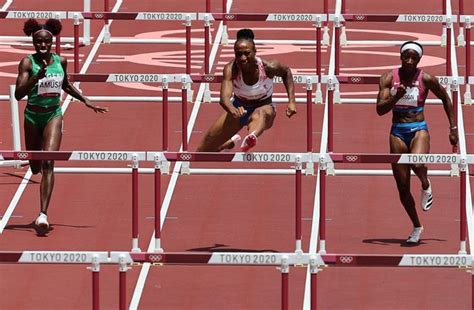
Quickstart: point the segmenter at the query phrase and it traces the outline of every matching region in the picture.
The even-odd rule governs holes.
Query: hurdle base
[[[313,176],[315,173],[314,167],[314,163],[313,162],[309,162],[306,164],[306,168],[304,169],[305,175],[309,175]]]
[[[466,241],[461,241],[460,244],[460,250],[458,251],[458,255],[467,255],[466,245]]]
[[[464,29],[465,28],[461,27],[459,29],[459,34],[457,38],[457,41],[458,47],[464,47],[466,44],[464,33]]]
[[[141,250],[138,245],[138,238],[133,238],[132,241],[132,247],[131,252],[138,253],[136,252],[141,252]]]
[[[155,238],[155,247],[154,252],[157,253],[163,253],[164,251],[162,247],[161,246],[161,239],[159,238]]]

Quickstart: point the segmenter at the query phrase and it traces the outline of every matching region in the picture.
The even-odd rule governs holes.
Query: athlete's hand
[[[401,84],[396,88],[396,92],[394,96],[397,100],[402,98],[406,93],[406,87],[402,84]]]
[[[93,110],[97,113],[105,113],[109,111],[108,107],[103,107],[97,106],[91,103],[92,102],[88,99],[86,99],[84,103],[86,106],[87,107]]]
[[[230,112],[232,116],[236,119],[238,119],[245,115],[248,112],[241,106],[237,108],[234,107]]]
[[[40,69],[37,74],[38,80],[39,80],[43,79],[46,75],[47,66],[47,62],[44,58],[42,61],[42,65]]]
[[[297,113],[296,108],[296,102],[292,101],[291,103],[290,101],[287,107],[286,112],[287,117],[291,118],[291,117]]]

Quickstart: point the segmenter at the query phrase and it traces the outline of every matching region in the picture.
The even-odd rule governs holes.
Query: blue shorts
[[[391,129],[391,134],[397,137],[398,137],[409,147],[413,138],[418,131],[424,130],[428,131],[427,123],[424,121],[421,122],[403,123],[393,123]]]
[[[260,104],[262,105],[255,104],[257,105],[248,106],[244,106],[241,102],[238,97],[233,97],[233,101],[232,102],[233,106],[237,108],[240,107],[244,107],[244,108],[247,112],[246,114],[241,117],[240,117],[239,121],[241,126],[244,126],[248,124],[251,115],[255,110],[255,109],[265,105],[270,105],[273,107],[274,111],[276,111],[276,107],[275,106],[272,102],[272,97],[263,100],[265,103]]]

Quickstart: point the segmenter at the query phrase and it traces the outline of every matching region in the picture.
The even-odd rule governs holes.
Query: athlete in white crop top
[[[453,106],[447,93],[436,78],[416,68],[424,52],[422,46],[415,42],[409,41],[402,44],[400,49],[401,59],[401,67],[397,70],[390,70],[381,76],[376,108],[379,115],[383,115],[393,111],[392,126],[390,138],[390,152],[399,154],[403,153],[426,154],[430,152],[430,137],[424,117],[423,105],[427,95],[430,90],[442,101],[449,123],[449,140],[453,146],[457,145],[458,134],[453,112]],[[424,211],[428,211],[433,203],[431,184],[427,176],[427,166],[420,164],[416,165],[392,164],[393,175],[396,181],[400,199],[414,227],[406,242],[411,243],[418,243],[423,229],[417,214],[413,197],[410,191],[410,175],[412,169],[421,181],[421,206]]]
[[[241,149],[244,153],[257,144],[257,137],[272,126],[276,113],[276,106],[272,103],[273,83],[273,77],[278,76],[282,78],[287,92],[289,102],[286,111],[287,117],[292,117],[296,112],[296,106],[292,73],[288,67],[274,60],[262,60],[256,56],[256,50],[253,38],[253,32],[249,29],[242,29],[237,34],[237,39],[234,46],[235,58],[224,66],[223,79],[220,92],[220,104],[225,111],[210,128],[196,150],[202,152],[213,152],[233,148],[241,139],[238,133],[244,126],[248,127],[249,134],[242,140]]]

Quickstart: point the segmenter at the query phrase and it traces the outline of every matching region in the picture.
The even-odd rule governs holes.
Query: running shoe
[[[255,134],[255,132],[253,132],[251,133],[245,137],[241,145],[241,151],[243,152],[247,152],[257,144],[257,137]]]
[[[231,149],[237,145],[242,139],[240,135],[238,134],[236,134],[231,137],[231,141],[234,143],[228,148]]]
[[[432,207],[433,201],[432,190],[430,181],[428,179],[429,185],[428,189],[424,190],[422,188],[421,195],[421,206],[423,211],[428,211]]]
[[[48,229],[49,228],[49,224],[47,220],[47,215],[41,212],[40,213],[35,222],[36,225],[40,228],[44,229]]]
[[[423,231],[423,227],[415,227],[412,232],[409,236],[407,240],[405,241],[408,243],[418,243],[420,240],[421,235]]]

